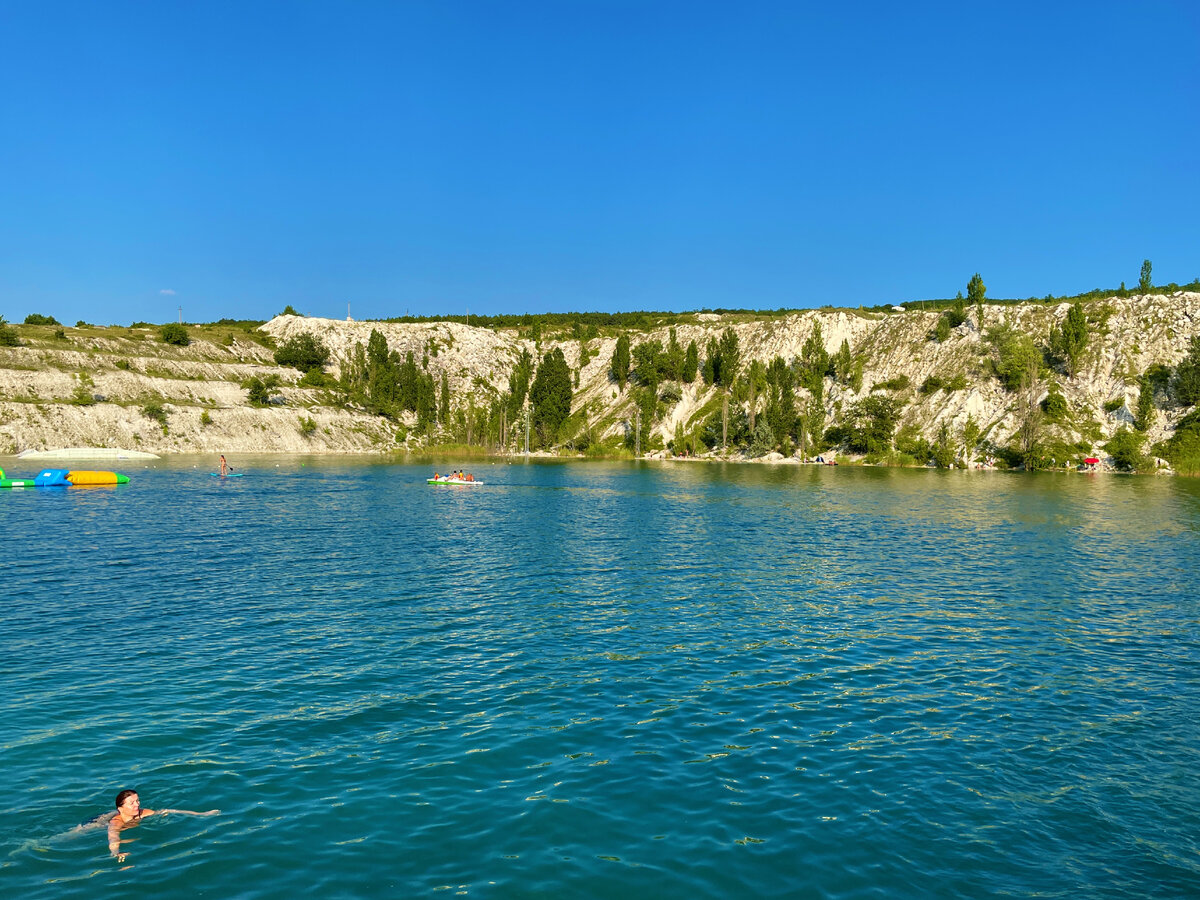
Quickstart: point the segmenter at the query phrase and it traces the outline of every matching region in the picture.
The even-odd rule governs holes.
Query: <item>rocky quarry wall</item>
[[[66,340],[28,341],[26,346],[0,348],[0,454],[72,446],[121,447],[159,453],[335,452],[368,453],[399,449],[397,422],[345,405],[329,391],[299,386],[300,372],[275,365],[271,348],[249,339],[195,340],[185,348],[154,341],[154,333],[115,328],[70,330]],[[897,395],[905,404],[900,426],[911,425],[932,441],[944,422],[957,431],[970,415],[995,442],[1007,442],[1016,428],[1016,397],[998,382],[987,364],[988,348],[973,308],[965,321],[942,342],[929,339],[940,312],[914,310],[899,312],[816,310],[769,318],[699,314],[682,317],[675,330],[681,346],[695,339],[700,348],[729,327],[738,333],[742,363],[795,358],[818,322],[831,355],[846,341],[863,360],[862,388],[857,392],[828,378],[824,398],[828,425],[878,383],[906,375],[911,386]],[[286,315],[260,326],[277,344],[304,332],[317,336],[332,350],[331,374],[337,375],[360,342],[365,346],[373,329],[382,333],[391,349],[424,361],[439,380],[445,372],[456,406],[472,395],[480,406],[507,389],[509,376],[523,349],[536,356],[558,346],[578,378],[572,408],[587,406],[590,418],[610,434],[624,429],[634,413],[629,389],[620,390],[609,373],[616,337],[611,334],[589,340],[590,360],[580,368],[581,342],[558,334],[535,343],[511,330],[498,331],[451,322],[405,324],[342,321]],[[1173,365],[1185,355],[1191,338],[1200,333],[1200,293],[1180,292],[1090,301],[1089,314],[1102,311],[1074,377],[1054,373],[1045,384],[1057,384],[1078,420],[1090,420],[1088,439],[1098,447],[1118,428],[1132,422],[1140,375],[1153,363]],[[1004,323],[1045,344],[1051,328],[1065,318],[1069,304],[986,305],[983,330]],[[697,378],[653,428],[666,441],[679,423],[689,428],[716,393]],[[266,409],[249,405],[242,381],[251,375],[277,374],[282,384]],[[930,376],[966,378],[965,389],[921,394],[917,388]],[[1170,434],[1182,411],[1163,410],[1147,434],[1150,444]],[[665,328],[629,334],[632,342],[669,339]],[[143,414],[148,397],[164,406],[165,424]],[[1061,437],[1078,441],[1080,432],[1067,428]]]

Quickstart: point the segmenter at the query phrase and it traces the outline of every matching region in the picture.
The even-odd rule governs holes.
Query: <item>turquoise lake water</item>
[[[167,897],[587,897],[591,898],[1198,897],[1200,885],[1200,481],[1180,479],[682,464],[475,463],[478,487],[427,487],[431,467],[316,458],[236,459],[240,480],[211,478],[211,458],[119,466],[133,481],[117,488],[5,491],[0,497],[4,549],[0,627],[0,886],[25,898],[148,890]],[[110,858],[103,830],[71,833],[72,826],[108,809],[120,788],[138,788],[144,806],[222,811],[210,819],[169,814],[124,832],[125,866]]]

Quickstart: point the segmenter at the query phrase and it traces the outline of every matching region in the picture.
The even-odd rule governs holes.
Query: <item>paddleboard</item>
[[[214,477],[221,477],[230,478],[243,477],[244,473],[231,473],[224,475],[219,474],[221,473],[209,473]]]

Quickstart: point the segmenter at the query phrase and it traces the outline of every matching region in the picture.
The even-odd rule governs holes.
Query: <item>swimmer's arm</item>
[[[114,816],[108,826],[108,843],[111,856],[116,857],[119,862],[123,862],[125,858],[125,854],[120,853],[120,842],[119,833],[121,829],[121,822],[119,818]]]
[[[203,817],[216,815],[221,811],[217,809],[201,812],[179,809],[163,809],[159,810],[143,810],[143,817],[151,815],[160,815],[172,813]]]

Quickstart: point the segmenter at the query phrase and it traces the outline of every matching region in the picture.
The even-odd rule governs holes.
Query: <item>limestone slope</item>
[[[399,448],[398,437],[415,443],[402,424],[345,404],[334,392],[299,385],[300,372],[274,364],[272,347],[300,333],[313,333],[331,349],[334,376],[376,329],[401,356],[409,352],[440,380],[444,372],[456,405],[484,406],[507,389],[509,375],[523,350],[538,355],[560,347],[578,382],[572,404],[602,436],[624,432],[634,410],[630,389],[620,390],[608,372],[617,334],[606,334],[582,343],[566,334],[549,334],[536,344],[513,330],[496,331],[452,322],[397,324],[280,316],[262,326],[259,335],[207,325],[193,331],[193,342],[184,348],[162,344],[151,329],[81,327],[54,335],[51,329],[19,327],[24,346],[0,348],[0,454],[68,446],[122,447],[157,452],[374,452]],[[988,304],[982,332],[974,312],[942,343],[929,338],[940,314],[933,311],[814,310],[781,316],[691,314],[679,317],[675,335],[682,346],[695,339],[701,350],[728,327],[738,334],[744,368],[751,360],[794,359],[819,323],[827,352],[836,352],[844,339],[863,362],[862,388],[856,392],[827,378],[824,402],[829,425],[877,385],[905,376],[909,385],[890,392],[905,404],[901,423],[933,439],[943,422],[957,432],[970,415],[996,443],[1008,443],[1015,429],[1015,399],[993,376],[983,330],[1006,324],[1045,345],[1051,328],[1065,317],[1068,305]],[[1068,421],[1053,428],[1061,439],[1101,445],[1119,427],[1131,423],[1138,378],[1151,364],[1176,364],[1200,329],[1200,293],[1175,293],[1093,301],[1086,306],[1094,327],[1077,375],[1052,374],[1046,384],[1057,384],[1072,411]],[[666,443],[680,426],[694,429],[718,402],[717,392],[697,379],[669,404],[652,430]],[[267,408],[250,405],[244,379],[272,375],[281,382]],[[1164,409],[1149,432],[1150,443],[1168,435],[1183,411]],[[648,340],[668,341],[667,327],[629,333],[633,345]],[[958,381],[961,389],[919,391],[929,376]],[[579,366],[584,345],[590,358]]]

